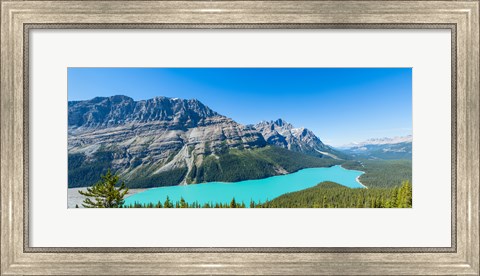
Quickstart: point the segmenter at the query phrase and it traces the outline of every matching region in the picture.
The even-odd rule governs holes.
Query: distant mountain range
[[[109,168],[119,175],[131,187],[148,187],[206,182],[211,181],[234,181],[265,177],[292,172],[302,168],[339,164],[347,156],[341,152],[326,145],[311,131],[305,128],[296,128],[282,119],[245,126],[212,110],[196,99],[190,100],[162,97],[138,101],[126,96],[113,96],[111,97],[99,97],[89,100],[68,102],[68,123],[69,187],[79,187],[92,185]]]
[[[337,148],[340,150],[350,155],[355,158],[382,159],[412,159],[412,135],[407,136],[398,137],[390,138],[380,138],[370,139],[363,142],[350,144]]]

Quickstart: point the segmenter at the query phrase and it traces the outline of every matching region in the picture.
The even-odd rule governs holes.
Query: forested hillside
[[[226,182],[233,182],[250,179],[258,179],[276,175],[280,173],[291,173],[304,168],[315,167],[327,167],[340,164],[341,162],[337,160],[329,158],[319,158],[288,150],[283,148],[271,146],[250,150],[242,150],[230,149],[229,151],[217,156],[208,156],[204,161],[202,166],[192,169],[188,178],[190,182],[200,183],[205,182],[219,181]]]
[[[407,208],[412,207],[412,187],[409,181],[405,181],[400,187],[386,188],[352,189],[333,182],[323,182],[314,187],[300,191],[286,194],[258,206],[264,208]]]
[[[333,182],[323,182],[314,187],[299,191],[285,194],[272,200],[262,203],[248,202],[237,202],[234,197],[229,203],[220,203],[216,202],[206,203],[202,205],[197,202],[186,202],[183,198],[179,201],[173,202],[168,199],[164,202],[160,202],[144,204],[137,203],[125,206],[125,208],[246,208],[247,206],[251,208],[412,208],[412,186],[409,181],[405,181],[400,187],[388,188],[352,189]]]
[[[176,185],[180,184],[185,177],[188,184],[218,181],[227,182],[233,182],[250,179],[258,179],[286,173],[291,173],[304,168],[317,167],[326,167],[341,164],[341,161],[330,158],[320,158],[311,156],[298,152],[291,151],[283,148],[271,146],[267,146],[262,148],[241,150],[235,149],[227,149],[214,155],[207,156],[199,166],[194,164],[189,173],[187,167],[181,167],[154,174],[144,173],[139,173],[129,179],[124,179],[120,177],[126,184],[129,188],[146,188],[168,186]],[[85,157],[82,155],[70,155],[69,170],[69,183],[85,184],[91,178],[95,179],[101,174],[109,168],[108,164],[111,160],[112,153],[98,152],[95,155],[97,159],[88,166],[80,166],[76,164],[82,162]]]
[[[388,188],[401,185],[402,181],[409,180],[411,183],[412,179],[412,160],[361,160],[357,161],[348,161],[342,164],[343,168],[362,171],[366,174],[361,175],[359,179],[363,184],[370,188],[378,187],[381,188]]]

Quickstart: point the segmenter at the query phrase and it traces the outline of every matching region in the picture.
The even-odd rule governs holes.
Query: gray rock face
[[[157,97],[149,100],[135,101],[131,98],[121,95],[109,97],[97,97],[91,100],[83,101],[73,101],[68,103],[69,127],[84,129],[113,127],[126,124],[137,123],[145,123],[163,121],[168,121],[171,128],[184,129],[206,124],[205,119],[219,115],[196,99],[188,100],[175,99],[164,97]]]
[[[99,153],[107,151],[111,168],[125,180],[152,175],[178,168],[186,169],[188,173],[194,165],[199,166],[202,162],[204,157],[229,148],[238,148],[242,149],[264,147],[266,142],[261,134],[252,127],[241,125],[230,119],[215,112],[197,100],[185,100],[161,97],[141,101],[137,101],[125,96],[113,96],[105,98],[98,97],[88,101],[73,101],[68,103],[68,149],[69,155],[79,154],[86,157],[82,165],[98,162]],[[70,186],[77,186],[74,182]]]
[[[114,96],[110,97],[99,97],[84,101],[72,101],[68,103],[68,122],[69,188],[91,185],[97,180],[99,175],[109,168],[123,180],[142,188],[145,183],[157,183],[163,185],[185,184],[192,182],[197,171],[201,171],[206,157],[219,159],[222,154],[227,154],[231,148],[240,150],[262,148],[268,145],[272,145],[318,157],[340,159],[340,153],[327,146],[311,131],[305,128],[296,128],[281,119],[274,121],[260,123],[254,126],[245,126],[212,110],[196,99],[186,100],[174,98],[158,97],[147,100],[136,101],[126,96]],[[271,166],[277,165],[266,162]]]
[[[255,129],[261,132],[262,135],[267,142],[269,144],[289,149],[290,150],[320,157],[326,156],[331,158],[340,159],[340,154],[325,144],[311,131],[306,128],[296,128],[291,124],[281,119],[273,121],[264,121],[255,125]]]

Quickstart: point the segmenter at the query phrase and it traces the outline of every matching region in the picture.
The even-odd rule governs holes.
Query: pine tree
[[[409,181],[403,181],[402,186],[398,189],[397,200],[397,207],[402,208],[407,208],[412,207],[412,189],[411,185]]]
[[[180,202],[180,208],[188,208],[188,204],[186,202],[183,197],[181,197]]]
[[[413,203],[412,196],[412,185],[409,180],[405,181],[406,189],[406,207],[410,207],[411,208]]]
[[[165,201],[164,204],[164,208],[172,208],[174,207],[172,202],[170,200],[168,196],[167,196]]]
[[[398,189],[396,186],[391,193],[390,206],[390,208],[396,208],[398,207],[397,203]]]
[[[236,198],[232,198],[232,201],[230,203],[230,208],[236,208],[237,207],[236,204],[237,206],[235,199]]]
[[[128,189],[123,181],[118,188],[114,186],[116,186],[120,178],[116,175],[113,175],[109,169],[106,174],[101,176],[101,180],[95,184],[91,187],[87,188],[87,191],[79,191],[80,194],[87,197],[82,204],[85,208],[120,208],[124,203],[124,196],[128,193]],[[92,197],[93,201],[89,198]]]

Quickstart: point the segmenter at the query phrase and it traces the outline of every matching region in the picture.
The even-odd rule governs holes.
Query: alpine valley
[[[199,183],[216,181],[231,182],[252,179],[257,179],[290,173],[306,168],[321,167],[329,167],[347,162],[350,156],[323,143],[313,132],[306,128],[297,128],[281,119],[261,122],[255,125],[242,125],[231,119],[216,112],[196,99],[185,100],[176,98],[158,97],[152,99],[136,101],[126,96],[112,96],[110,97],[97,97],[90,100],[68,102],[68,184],[69,188],[90,186],[98,181],[99,175],[110,169],[126,183],[129,188],[146,188]]]

